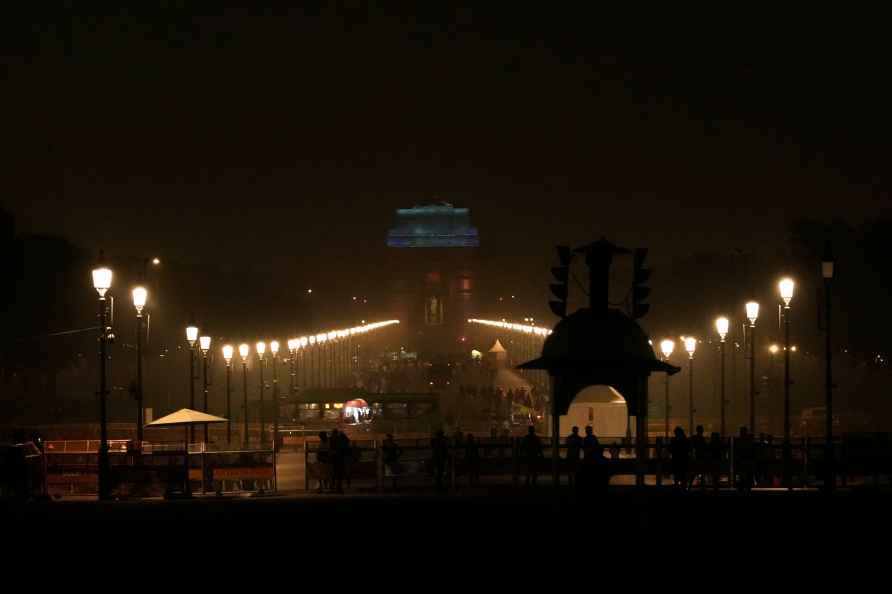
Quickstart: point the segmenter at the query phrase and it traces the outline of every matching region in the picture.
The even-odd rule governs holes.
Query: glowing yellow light
[[[211,336],[201,336],[199,340],[200,348],[203,353],[206,355],[210,347],[211,341]]]
[[[193,347],[198,338],[199,328],[193,325],[191,325],[186,328],[186,337],[187,341],[191,347]]]
[[[785,304],[788,308],[791,300],[792,300],[794,291],[795,283],[791,278],[787,277],[779,281],[779,290],[781,297]]]
[[[250,351],[250,347],[247,343],[243,343],[239,345],[239,353],[244,362],[249,355]]]
[[[222,353],[225,361],[227,365],[229,365],[233,356],[234,349],[232,345],[227,344],[222,347]]]
[[[718,317],[715,322],[715,326],[717,331],[720,336],[722,342],[724,342],[729,329],[729,320],[724,317]]]
[[[668,359],[674,351],[675,343],[672,339],[665,339],[660,342],[660,347],[665,359]]]
[[[112,270],[106,267],[100,267],[92,271],[93,284],[99,295],[103,298],[110,287],[112,282]]]
[[[758,302],[751,301],[745,304],[746,315],[751,324],[751,325],[755,325],[756,321],[758,317],[760,307]]]
[[[697,339],[693,337],[685,337],[684,340],[685,349],[689,354],[692,358],[696,349],[697,343]]]
[[[274,357],[278,354],[280,346],[279,342],[277,340],[273,340],[270,344],[270,349]]]
[[[147,290],[141,286],[137,286],[132,289],[132,298],[135,309],[136,308],[138,315],[142,315],[141,314],[147,302]]]
[[[777,344],[773,344],[769,346],[769,350],[772,354],[776,354],[779,350],[779,346]]]
[[[265,353],[266,349],[266,343],[262,341],[258,341],[255,346],[256,351],[260,359],[262,359]]]

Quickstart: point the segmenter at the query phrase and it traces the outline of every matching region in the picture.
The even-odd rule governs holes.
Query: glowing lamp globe
[[[137,286],[132,289],[132,298],[135,309],[136,308],[138,315],[141,315],[144,308],[146,304],[147,298],[147,290],[141,286]]]
[[[759,303],[752,301],[745,304],[746,315],[752,326],[754,326],[758,317],[759,313]]]
[[[722,342],[724,342],[729,329],[729,320],[724,317],[719,317],[715,322],[715,326],[717,331],[720,336]]]
[[[685,349],[688,353],[692,358],[696,348],[697,342],[696,338],[692,337],[685,337],[684,340]]]
[[[260,341],[255,344],[256,351],[260,359],[262,359],[266,351],[266,343],[262,341]]]
[[[227,366],[230,365],[233,356],[234,350],[233,346],[229,344],[222,346],[222,353]]]
[[[663,355],[665,359],[668,359],[674,351],[675,343],[672,339],[666,339],[660,342],[660,347]]]
[[[198,339],[199,330],[197,326],[191,325],[186,328],[186,337],[187,341],[192,348]]]
[[[272,340],[270,344],[270,349],[274,357],[278,354],[280,346],[279,342],[275,340]]]
[[[211,340],[211,336],[201,336],[199,339],[200,348],[203,354],[207,354],[210,348]]]
[[[111,285],[112,279],[112,270],[106,267],[100,267],[92,270],[93,285],[101,298],[103,298]]]
[[[793,280],[789,278],[783,278],[779,283],[779,290],[781,298],[784,302],[785,306],[789,307],[790,301],[792,300],[794,291],[795,284]]]
[[[242,357],[243,362],[247,360],[250,352],[250,348],[248,344],[243,343],[239,345],[239,352],[241,359]]]

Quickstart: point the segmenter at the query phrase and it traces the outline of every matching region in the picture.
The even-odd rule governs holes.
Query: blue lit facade
[[[415,349],[432,354],[458,352],[465,347],[461,339],[467,318],[474,316],[474,291],[476,262],[479,245],[478,230],[471,225],[470,210],[442,202],[396,210],[395,225],[387,233],[388,263],[392,276],[391,292],[392,312],[395,318],[405,321],[401,328],[406,334],[406,341]]]

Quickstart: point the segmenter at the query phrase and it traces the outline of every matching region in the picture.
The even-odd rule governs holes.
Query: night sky
[[[840,218],[854,225],[890,213],[888,154],[891,95],[884,18],[878,14],[747,5],[599,3],[585,11],[518,3],[385,12],[327,6],[283,13],[247,14],[235,9],[197,16],[177,7],[99,15],[48,7],[18,8],[2,16],[2,204],[16,215],[19,232],[63,234],[86,248],[122,255],[160,254],[193,263],[219,262],[277,272],[282,283],[341,283],[346,275],[372,284],[385,252],[384,239],[395,209],[438,199],[471,208],[489,270],[502,270],[507,284],[528,276],[537,283],[547,278],[552,244],[607,236],[616,242],[650,247],[654,261],[702,249],[747,249],[783,243],[787,225],[797,217]]]

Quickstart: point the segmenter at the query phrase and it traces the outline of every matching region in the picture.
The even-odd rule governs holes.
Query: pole
[[[755,436],[756,430],[755,405],[756,384],[755,383],[755,322],[750,324],[750,366],[749,370],[750,398],[750,433]]]
[[[231,441],[231,363],[227,361],[226,368],[226,414],[227,422],[226,426],[227,432],[227,447],[230,447]]]
[[[721,381],[720,392],[721,401],[720,408],[720,431],[723,438],[726,434],[726,420],[725,409],[726,399],[725,362],[725,340],[722,338],[720,345],[721,368],[720,381]]]
[[[694,386],[693,377],[694,371],[693,354],[689,354],[689,430],[688,434],[693,436],[694,426]]]
[[[138,312],[137,317],[137,417],[136,421],[137,423],[136,434],[137,448],[141,451],[143,439],[143,426],[144,422],[143,413],[143,365],[142,346],[143,320],[141,312]]]
[[[670,431],[669,412],[670,414],[669,406],[670,384],[669,374],[667,372],[665,379],[665,400],[664,404],[665,412],[665,423],[664,432],[667,439],[669,438]]]
[[[195,353],[194,344],[190,346],[190,375],[189,379],[190,393],[190,404],[189,408],[193,410],[195,409],[195,387],[194,383],[195,377]],[[195,441],[195,429],[194,425],[190,425],[189,438],[190,443]]]
[[[296,351],[292,351],[290,359],[290,378],[289,397],[293,400],[295,392],[296,370],[295,372],[296,360]]]
[[[273,398],[274,402],[273,411],[273,450],[275,451],[277,447],[278,431],[279,409],[278,376],[277,378],[277,354],[273,354]]]
[[[203,354],[203,410],[205,413],[209,413],[208,402],[208,392],[207,369],[208,360],[206,351]],[[205,444],[209,441],[208,428],[208,424],[204,423],[204,440]]]
[[[825,462],[826,468],[825,489],[831,493],[835,488],[836,477],[834,465],[835,465],[833,433],[832,391],[833,387],[832,376],[831,322],[831,282],[830,278],[825,278],[825,376],[826,410],[825,449]]]
[[[261,356],[259,363],[260,381],[260,410],[259,414],[260,418],[260,446],[262,450],[265,439],[265,422],[264,399],[264,387],[265,389],[263,374],[264,360]]]
[[[104,297],[100,297],[99,302],[100,328],[100,383],[99,387],[100,397],[100,445],[98,459],[98,495],[100,500],[106,500],[110,498],[110,471],[107,432],[107,397],[106,374],[107,345],[106,316],[106,302]]]
[[[249,426],[248,403],[248,394],[247,371],[247,365],[246,361],[243,361],[243,377],[244,419],[243,418],[244,425],[243,444],[245,449],[247,449],[249,441]]]
[[[791,466],[791,439],[790,416],[790,341],[789,337],[790,331],[789,306],[785,306],[783,310],[784,326],[785,337],[784,338],[784,430],[783,459],[784,467],[783,471],[784,485],[788,489],[792,488]]]
[[[551,405],[552,421],[552,468],[553,484],[556,489],[560,484],[559,468],[560,454],[560,434],[559,416],[556,395],[556,381],[552,381]]]

